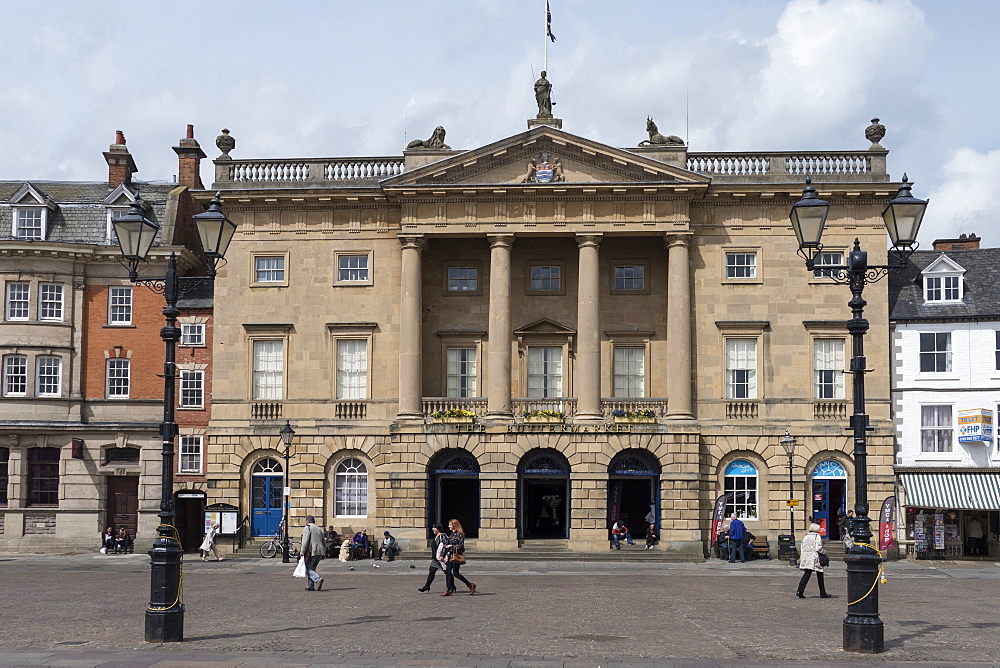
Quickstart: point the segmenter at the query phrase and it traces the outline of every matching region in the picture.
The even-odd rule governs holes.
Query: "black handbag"
[[[820,566],[825,568],[830,565],[830,559],[828,554],[824,553],[819,553],[819,560]]]

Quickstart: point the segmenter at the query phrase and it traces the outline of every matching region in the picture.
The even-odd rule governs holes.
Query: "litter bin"
[[[792,561],[794,562],[799,558],[795,544],[795,539],[793,535],[778,535],[779,559]]]

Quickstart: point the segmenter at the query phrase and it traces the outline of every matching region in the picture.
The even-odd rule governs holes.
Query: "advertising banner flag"
[[[896,496],[889,496],[883,503],[879,517],[879,549],[884,550],[896,547],[894,528]]]
[[[719,531],[725,519],[725,508],[730,499],[734,496],[734,492],[729,492],[718,497],[713,514],[710,545],[714,545],[716,541]]]

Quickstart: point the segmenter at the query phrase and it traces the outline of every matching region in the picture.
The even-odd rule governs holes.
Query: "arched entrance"
[[[450,519],[458,519],[465,531],[466,537],[477,538],[480,524],[480,498],[479,463],[472,454],[465,450],[452,448],[440,451],[432,459],[428,466],[431,481],[430,494],[430,517],[431,523],[439,522],[445,526]]]
[[[274,536],[279,533],[282,516],[282,482],[283,470],[282,465],[274,458],[264,458],[254,464],[251,475],[251,523],[253,536]]]
[[[659,461],[650,453],[644,450],[630,449],[618,453],[609,464],[608,501],[608,528],[618,519],[626,523],[633,537],[637,539],[646,533],[650,518],[655,526],[656,536],[660,533],[659,479],[661,468]]]
[[[539,449],[527,453],[518,466],[519,504],[519,538],[532,539],[564,539],[569,537],[569,479],[570,465],[563,455],[552,449]]]
[[[837,539],[842,538],[839,528],[839,518],[846,513],[847,470],[840,463],[834,460],[823,460],[812,470],[812,514],[816,523],[820,525],[820,533],[823,538],[830,539]]]

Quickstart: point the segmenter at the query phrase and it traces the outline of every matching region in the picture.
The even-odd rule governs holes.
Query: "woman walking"
[[[224,560],[220,557],[216,544],[216,540],[220,526],[219,522],[215,522],[211,526],[209,530],[206,534],[205,538],[199,549],[200,549],[201,557],[202,561],[206,561],[210,550],[213,553],[218,561]]]
[[[476,585],[465,578],[460,572],[460,566],[466,562],[464,547],[465,536],[461,525],[457,519],[451,519],[448,524],[451,532],[445,544],[445,557],[444,566],[447,590],[441,596],[451,596],[455,591],[455,578],[461,580],[469,589],[471,595],[476,593]]]
[[[822,539],[819,533],[820,526],[814,523],[809,525],[807,534],[801,542],[799,568],[804,571],[799,583],[796,594],[797,598],[804,598],[804,590],[812,573],[816,572],[821,598],[829,598],[832,596],[826,592],[824,580],[824,569],[819,555],[827,555],[822,543]]]
[[[438,555],[443,545],[448,539],[444,532],[443,524],[435,523],[432,527],[433,540],[432,541],[431,560],[426,582],[418,591],[423,592],[428,592],[437,572],[443,570],[445,567],[439,559]]]

